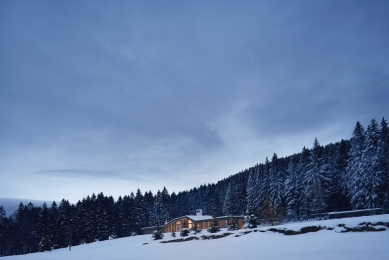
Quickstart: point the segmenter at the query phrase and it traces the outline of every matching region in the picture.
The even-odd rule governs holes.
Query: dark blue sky
[[[0,197],[58,200],[65,198],[75,201],[93,192],[116,196],[127,194],[138,189],[156,191],[166,186],[170,192],[183,190],[205,183],[214,182],[263,161],[274,153],[284,156],[301,151],[303,146],[311,147],[315,136],[323,144],[350,138],[356,120],[366,124],[372,119],[389,118],[389,1],[196,1],[75,1],[0,1]]]

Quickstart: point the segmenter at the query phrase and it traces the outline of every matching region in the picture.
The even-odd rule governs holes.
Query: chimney
[[[202,216],[202,209],[197,209],[196,212],[196,216]]]

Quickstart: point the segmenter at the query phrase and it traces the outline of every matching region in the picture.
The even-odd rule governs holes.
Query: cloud
[[[285,155],[311,145],[315,137],[322,143],[350,138],[355,121],[367,122],[372,118],[388,117],[388,81],[389,39],[387,31],[389,4],[384,2],[367,3],[363,2],[331,1],[320,3],[308,1],[253,1],[237,2],[231,1],[199,1],[192,3],[178,1],[150,2],[107,2],[92,1],[64,3],[60,2],[20,3],[2,1],[0,10],[2,19],[0,31],[4,39],[0,44],[0,161],[3,166],[3,177],[40,178],[58,186],[69,180],[95,178],[96,182],[84,189],[98,192],[96,188],[112,189],[100,185],[97,181],[109,178],[127,183],[121,190],[153,189],[167,181],[176,190],[185,189],[197,184],[187,182],[187,176],[196,174],[202,182],[215,181],[261,161],[274,152]],[[16,185],[14,180],[6,179],[4,185]],[[13,192],[10,188],[0,186],[2,191]]]

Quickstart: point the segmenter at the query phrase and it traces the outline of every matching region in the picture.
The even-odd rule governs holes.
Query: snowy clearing
[[[191,260],[208,259],[288,259],[310,260],[315,259],[351,259],[355,260],[378,259],[389,259],[389,233],[388,228],[380,225],[375,228],[383,228],[387,231],[375,232],[354,232],[338,233],[345,229],[337,224],[344,224],[348,227],[355,227],[364,222],[389,222],[389,214],[382,215],[318,221],[302,222],[275,226],[273,228],[299,231],[302,227],[318,226],[335,229],[296,235],[285,235],[281,233],[267,231],[271,226],[257,228],[255,232],[243,235],[246,230],[232,231],[232,235],[218,239],[204,240],[195,240],[184,242],[163,244],[158,241],[152,240],[151,235],[144,235],[99,242],[72,247],[71,252],[67,248],[48,252],[8,257],[5,259],[14,259],[18,260],[25,259],[32,260],[37,259],[41,260],[50,259],[62,260],[73,259],[115,260],[128,259],[186,259]],[[180,238],[178,233],[174,239],[170,234],[165,234],[163,241],[175,239]],[[212,235],[204,230],[196,237]],[[226,228],[216,234],[227,233]]]

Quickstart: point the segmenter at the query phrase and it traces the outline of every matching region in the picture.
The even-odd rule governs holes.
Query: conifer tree
[[[285,182],[285,189],[286,211],[286,215],[289,220],[297,220],[299,215],[299,201],[300,203],[299,196],[299,192],[300,188],[299,181],[299,177],[296,165],[292,158],[291,158],[288,165],[288,169],[287,171],[288,173]]]
[[[246,212],[245,217],[245,228],[256,228],[258,224],[257,222],[257,218],[254,213],[254,210],[252,206],[249,206]]]
[[[380,163],[379,168],[380,173],[382,176],[382,182],[379,188],[379,200],[382,201],[382,198],[385,202],[385,197],[389,192],[389,131],[388,122],[384,119],[386,118],[382,118],[381,124],[380,127],[381,132],[379,144],[379,159]]]
[[[235,218],[231,217],[229,221],[228,230],[228,231],[239,230],[239,227],[237,222]]]
[[[361,177],[365,188],[362,195],[365,199],[365,208],[375,208],[379,206],[379,189],[383,181],[382,174],[379,168],[380,163],[379,158],[379,150],[380,132],[378,123],[373,119],[372,119],[366,130],[366,137],[365,148],[362,153],[362,175]]]
[[[362,153],[365,149],[365,131],[362,125],[358,122],[357,122],[353,132],[353,135],[351,139],[351,148],[349,152],[350,157],[347,168],[347,175],[349,195],[351,203],[352,209],[362,209],[366,207],[366,199],[365,201],[366,187],[363,180],[362,157]]]
[[[233,198],[234,200],[233,195],[234,197],[233,191],[231,187],[231,184],[229,184],[227,189],[223,205],[223,213],[224,215],[228,215],[232,214],[232,213],[234,209],[233,208],[237,205],[234,205]]]
[[[273,206],[274,214],[281,208],[282,208],[284,192],[284,174],[281,167],[280,163],[278,159],[278,157],[274,152],[272,159],[270,167],[270,191],[269,198],[270,202]]]
[[[182,227],[180,232],[180,236],[183,237],[188,236],[188,235],[191,231],[188,227],[188,223],[185,221],[182,222]]]
[[[55,201],[54,200],[49,211],[50,213],[50,224],[49,228],[50,232],[50,240],[51,244],[54,249],[60,248],[61,244],[60,245],[61,239],[60,222],[60,218],[58,209],[57,205]]]
[[[220,231],[220,226],[219,228],[218,222],[215,216],[214,215],[210,226],[207,230],[207,231],[211,233],[215,233]]]
[[[164,234],[163,234],[159,225],[157,225],[156,230],[153,231],[152,238],[155,240],[159,240],[163,238],[164,236]]]
[[[146,225],[146,209],[144,201],[144,198],[140,189],[138,189],[134,199],[134,211],[135,215],[134,217],[135,219],[136,231],[139,235],[141,232],[141,227],[147,226]]]
[[[42,252],[47,251],[51,251],[52,249],[52,247],[49,235],[45,232],[42,235],[41,240],[39,244],[39,251]]]
[[[328,192],[327,188],[329,180],[327,176],[327,165],[323,158],[322,153],[322,148],[319,143],[316,137],[311,151],[310,158],[310,162],[307,166],[306,177],[305,176],[306,192],[307,195],[310,199],[310,211],[315,214],[322,213],[327,206],[327,200]]]

